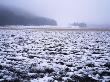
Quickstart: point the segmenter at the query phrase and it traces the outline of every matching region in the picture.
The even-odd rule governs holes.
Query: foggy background
[[[59,26],[60,25],[69,25],[70,23],[79,22],[83,22],[91,26],[99,26],[97,25],[102,26],[109,27],[110,25],[110,0],[0,0],[0,4],[9,6],[15,8],[16,8],[16,7],[24,10],[37,16],[41,16],[51,18],[56,20]]]

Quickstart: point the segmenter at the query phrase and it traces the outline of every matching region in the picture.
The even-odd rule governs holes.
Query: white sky
[[[75,21],[78,22],[76,21],[82,22],[86,22],[90,24],[110,24],[110,0],[2,0],[0,1],[1,5],[3,3],[7,5],[10,5],[19,7],[27,10],[28,11],[37,15],[39,14],[39,15],[51,18],[56,19],[60,25],[64,25]]]

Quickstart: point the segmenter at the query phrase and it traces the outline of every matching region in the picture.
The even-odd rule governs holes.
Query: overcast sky
[[[110,24],[110,0],[0,0],[1,5],[2,4],[14,6],[22,8],[36,15],[38,15],[47,17],[55,19],[60,25],[64,25],[68,23],[70,23],[76,21],[81,22],[85,22],[91,24]]]

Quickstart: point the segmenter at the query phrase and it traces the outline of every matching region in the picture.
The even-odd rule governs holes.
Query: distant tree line
[[[24,12],[25,14],[24,15],[20,14],[19,13],[21,12],[17,13],[13,13],[16,12],[16,11],[17,10],[13,11],[8,8],[2,6],[2,8],[0,5],[0,23],[1,27],[3,25],[57,25],[56,21],[55,20],[43,17],[35,16],[27,14],[29,13]]]
[[[87,24],[82,22],[82,23],[75,22],[69,25],[74,26],[84,27],[87,27]]]

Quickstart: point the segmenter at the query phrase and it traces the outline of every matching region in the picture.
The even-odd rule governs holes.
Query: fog
[[[9,6],[17,8],[15,7],[17,7],[25,10],[35,15],[37,15],[50,18],[55,19],[58,23],[60,25],[66,25],[73,22],[84,22],[88,24],[105,25],[110,25],[110,0],[0,0],[0,4],[8,5]]]

